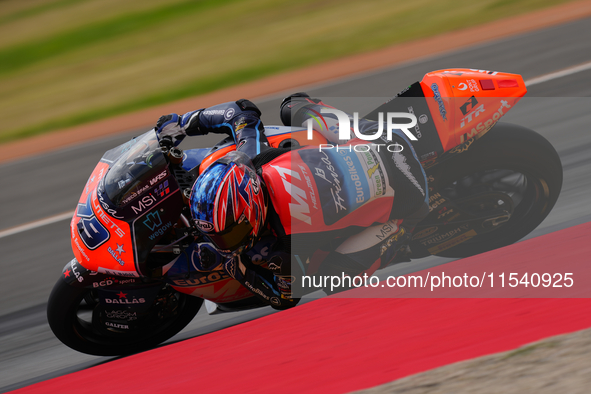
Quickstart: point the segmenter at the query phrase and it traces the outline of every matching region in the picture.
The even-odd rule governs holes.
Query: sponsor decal
[[[397,221],[389,221],[382,225],[381,229],[380,230],[380,234],[376,234],[376,237],[381,241],[385,239],[392,231],[396,231],[398,230]]]
[[[424,124],[428,122],[428,116],[425,114],[421,114],[423,115],[420,115],[418,119],[419,123]],[[418,136],[417,136],[417,137],[421,138]]]
[[[435,227],[430,227],[422,230],[418,232],[413,236],[413,240],[418,239],[424,238],[432,234],[436,231],[437,231],[438,227],[434,226]]]
[[[119,296],[117,297],[119,298],[105,298],[105,303],[110,304],[130,305],[133,304],[142,304],[146,302],[147,301],[143,298],[136,298],[134,295],[132,299],[127,298],[128,293],[123,293],[125,292],[121,291],[115,295]]]
[[[143,193],[149,189],[151,187],[148,185],[142,186],[144,187],[139,188],[135,191],[128,197],[122,201],[122,204],[126,204],[138,197]]]
[[[442,204],[446,202],[446,200],[445,198],[441,198],[437,200],[436,200],[432,203],[431,204],[429,208],[429,212],[433,211],[435,209],[441,205]]]
[[[123,245],[124,244],[120,245],[116,243],[117,247],[114,251],[109,245],[108,250],[109,253],[122,267],[125,263],[121,257],[121,253],[125,253],[125,250],[123,249]]]
[[[428,245],[437,244],[443,241],[445,241],[468,229],[470,225],[464,224],[456,228],[445,233],[434,236],[425,240],[420,241],[423,245],[427,246]]]
[[[83,282],[84,279],[81,274],[77,270],[77,265],[73,262],[76,260],[71,260],[70,263],[70,267],[72,268],[72,272],[75,276],[78,281],[79,282]],[[68,275],[65,276],[69,276],[69,273]]]
[[[163,235],[168,229],[172,227],[172,222],[170,221],[166,223],[162,226],[162,227],[158,229],[152,234],[147,237],[151,240],[153,240],[158,237]]]
[[[307,215],[311,212],[307,200],[307,196],[305,191],[294,185],[287,179],[286,175],[301,181],[301,175],[296,171],[277,166],[271,164],[270,166],[276,170],[282,179],[285,189],[290,195],[295,203],[291,202],[289,204],[290,215],[294,218],[311,225],[311,218]]]
[[[234,124],[235,128],[235,133],[237,133],[241,131],[247,124],[246,120],[244,117],[240,117]]]
[[[484,70],[472,69],[470,69],[471,71],[481,73],[485,73],[491,75],[496,75],[499,73],[495,71]]]
[[[420,130],[420,128],[417,123],[414,128],[416,137],[418,138],[422,138],[422,134]],[[423,124],[427,122],[427,118],[426,115],[421,115],[419,118],[419,123]],[[410,113],[414,115],[414,108],[411,106],[410,106],[407,108],[409,112]],[[422,122],[421,120],[422,118]]]
[[[97,248],[106,242],[110,238],[110,234],[100,221],[94,215],[89,218],[82,218],[78,223],[78,231],[80,238],[88,249],[93,250]]]
[[[84,258],[88,261],[90,261],[90,259],[85,252],[84,248],[79,245],[77,237],[76,239],[75,237],[74,242],[77,248]]]
[[[279,256],[273,256],[270,260],[268,265],[268,269],[272,271],[275,271],[280,272],[283,261],[283,259]]]
[[[468,231],[468,232],[450,240],[442,244],[429,248],[428,251],[432,254],[436,254],[440,252],[451,248],[473,237],[478,234],[473,230]]]
[[[406,157],[400,153],[394,153],[392,156],[394,162],[396,166],[409,180],[421,193],[424,197],[426,194],[422,187],[412,173],[411,174],[410,167],[406,161]]]
[[[108,279],[104,281],[95,282],[92,284],[94,288],[110,286],[111,285],[115,282],[114,281],[110,279]]]
[[[133,139],[121,145],[120,155],[128,151],[137,141],[137,139],[133,138]]]
[[[100,203],[104,210],[111,216],[118,219],[123,219],[123,217],[121,216],[117,216],[117,211],[109,207],[109,206],[105,201],[102,192],[99,187],[99,189],[97,189],[97,195]]]
[[[437,103],[438,103],[440,115],[445,122],[447,119],[445,106],[440,94],[438,86],[436,83],[431,84],[431,88],[434,94],[434,98]]]
[[[475,136],[478,134],[484,133],[490,130],[494,125],[504,114],[504,109],[506,108],[508,109],[512,107],[507,101],[501,99],[501,105],[497,111],[493,113],[493,117],[483,122],[478,123],[471,131],[460,136],[460,142],[462,143]]]
[[[302,166],[303,165],[298,165],[299,168],[303,175],[310,194],[310,198],[314,209],[318,209],[317,202],[316,194],[312,185],[312,181],[306,170],[306,167]]]
[[[463,72],[455,71],[445,70],[447,71],[443,71],[442,73],[446,73],[451,75],[462,76],[463,74]]]
[[[469,139],[469,140],[462,144],[457,146],[451,150],[450,149],[450,153],[454,153],[456,154],[461,153],[468,150],[472,144],[475,140],[473,139]]]
[[[152,186],[167,176],[167,172],[165,169],[164,171],[153,178],[149,181],[150,185],[151,186]]]
[[[394,242],[398,242],[400,238],[404,235],[405,235],[405,229],[401,227],[397,233],[393,234],[381,245],[380,250],[380,256],[384,255],[385,252],[391,247]]]
[[[132,211],[136,214],[143,212],[146,208],[151,206],[158,201],[156,199],[151,193],[150,195],[144,196],[137,204],[132,206]]]
[[[357,167],[351,156],[345,156],[344,159],[347,166],[349,176],[351,180],[355,186],[355,190],[356,194],[355,201],[358,205],[366,201],[366,192],[368,195],[369,191],[363,186],[365,186],[359,176],[357,171]]]
[[[277,287],[278,287],[282,294],[291,294],[291,285],[293,276],[275,276],[276,280]]]
[[[204,232],[210,232],[214,230],[214,226],[213,223],[207,221],[196,219],[195,218],[195,223],[196,225],[199,229],[200,230]]]
[[[109,327],[121,329],[129,329],[129,326],[125,324],[114,323],[106,321],[104,324]]]
[[[420,160],[421,162],[429,159],[433,159],[437,158],[438,154],[436,151],[431,151],[431,152],[424,154],[420,157]]]
[[[171,220],[163,225],[160,217],[157,211],[148,214],[143,222],[144,225],[150,229],[150,230],[155,232],[151,235],[148,237],[152,240],[157,237],[163,235],[172,225]]]
[[[138,276],[140,275],[135,272],[131,271],[122,271],[104,268],[105,267],[98,267],[97,272],[100,273],[108,275],[126,277],[130,277],[135,278],[140,277]]]
[[[260,289],[256,288],[255,288],[251,285],[249,281],[245,281],[244,284],[250,291],[260,296],[264,299],[268,301],[271,301],[269,297],[263,293]]]
[[[437,193],[432,194],[429,198],[429,203],[431,203],[438,199],[442,198],[441,194],[437,192]]]
[[[162,225],[162,221],[161,219],[158,211],[156,211],[150,213],[146,215],[146,220],[142,221],[144,222],[142,223],[152,231],[156,228]]]
[[[92,202],[92,206],[96,212],[96,216],[100,217],[103,223],[111,229],[117,235],[121,238],[125,236],[125,232],[115,223],[111,219],[105,212],[102,208],[95,194],[93,194]]]
[[[445,207],[438,212],[438,216],[437,218],[438,220],[453,213],[454,212],[453,208],[448,209],[448,207]]]
[[[107,318],[120,320],[125,320],[130,321],[137,320],[137,312],[130,312],[126,310],[113,310],[111,311],[105,311],[105,314]]]
[[[105,298],[105,303],[110,304],[133,305],[131,304],[142,304],[146,302],[147,301],[143,298],[134,298],[130,300],[123,298],[117,299]]]
[[[468,89],[472,92],[479,92],[480,90],[476,81],[477,80],[471,79],[467,79],[466,82],[459,83],[457,89],[461,91],[464,91]]]
[[[372,151],[367,152],[363,152],[361,156],[364,160],[369,182],[370,190],[370,197],[378,197],[382,196],[386,194],[386,189],[387,185],[385,173],[383,169],[382,163],[378,156]]]
[[[478,92],[480,91],[477,81],[473,79],[469,79],[467,80],[468,86],[471,92]]]
[[[220,109],[218,110],[206,110],[202,113],[205,115],[224,115],[225,111],[225,110]]]
[[[467,115],[470,111],[472,111],[478,103],[478,102],[474,95],[473,94],[461,107],[460,105],[460,109],[463,115]]]
[[[225,111],[224,117],[226,120],[230,120],[234,115],[235,114],[235,110],[232,108],[230,108]]]
[[[184,279],[176,279],[171,281],[176,285],[186,287],[192,287],[217,282],[228,279],[233,278],[225,272],[221,271],[215,271],[205,275],[196,278]]]
[[[170,191],[169,185],[169,181],[167,179],[166,181],[159,185],[154,191],[155,194],[160,197],[163,197],[169,193]]]
[[[333,199],[335,206],[335,213],[337,213],[341,210],[347,210],[347,208],[341,203],[345,201],[340,195],[341,189],[341,183],[339,179],[339,174],[335,172],[335,169],[332,164],[326,152],[320,152],[325,156],[321,160],[326,166],[326,171],[321,168],[316,167],[314,175],[318,178],[322,179],[332,185],[330,188],[331,195]],[[330,173],[327,176],[326,172]]]

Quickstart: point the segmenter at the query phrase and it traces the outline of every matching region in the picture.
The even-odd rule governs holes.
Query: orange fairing
[[[493,71],[469,69],[450,69],[437,71],[426,74],[421,82],[421,86],[438,132],[444,151],[449,150],[471,138],[480,136],[492,128],[496,122],[526,94],[527,90],[523,79],[520,75]]]
[[[80,198],[77,210],[71,221],[71,241],[74,254],[80,264],[90,270],[107,274],[131,277],[139,277],[135,267],[134,251],[129,223],[114,217],[105,211],[97,194],[97,187],[101,179],[106,175],[109,165],[103,162],[99,162],[90,177]],[[89,238],[86,242],[82,239],[82,235]],[[80,234],[87,231],[89,234]],[[83,221],[82,226],[77,225]],[[93,242],[90,246],[88,240]]]

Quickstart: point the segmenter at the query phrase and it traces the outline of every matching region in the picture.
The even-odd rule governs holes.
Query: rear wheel
[[[193,297],[177,292],[168,285],[162,285],[154,302],[147,312],[139,314],[122,309],[116,312],[117,316],[107,316],[107,312],[114,315],[114,311],[108,312],[99,304],[96,290],[71,286],[61,279],[55,284],[48,301],[47,316],[50,327],[58,339],[71,348],[80,352],[100,356],[111,356],[131,354],[149,349],[170,338],[183,329],[195,317],[203,302],[201,298]]]
[[[523,127],[504,123],[499,123],[467,150],[446,162],[439,168],[435,168],[432,174],[435,178],[435,190],[451,200],[467,200],[471,197],[485,193],[502,193],[512,201],[513,211],[509,220],[495,225],[493,230],[476,236],[452,248],[443,251],[437,254],[446,257],[465,257],[484,252],[514,243],[534,230],[547,216],[555,204],[561,191],[563,173],[560,159],[554,148],[545,138],[533,131]]]

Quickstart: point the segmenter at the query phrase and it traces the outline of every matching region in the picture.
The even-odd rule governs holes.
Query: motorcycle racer
[[[413,228],[428,212],[428,189],[424,172],[410,142],[400,130],[394,130],[391,141],[381,138],[374,144],[357,147],[365,141],[358,139],[350,140],[336,149],[321,149],[311,146],[294,150],[269,147],[260,118],[261,112],[252,101],[244,99],[186,113],[182,116],[171,114],[161,117],[155,125],[159,138],[170,137],[176,145],[186,136],[203,135],[211,132],[232,135],[238,148],[207,168],[193,184],[190,202],[193,220],[208,241],[198,248],[204,270],[219,267],[261,299],[277,309],[284,309],[296,305],[298,300],[291,297],[291,283],[298,274],[305,274],[316,251],[325,250],[319,270],[321,275],[356,275],[388,265],[410,236]],[[321,109],[329,106],[303,93],[295,93],[282,101],[280,113],[283,123],[287,126],[304,124],[310,118],[320,119],[319,130],[330,142],[341,142],[328,130],[339,121],[334,115],[322,113]],[[268,270],[252,263],[246,253],[265,234],[272,234],[277,240],[268,258]],[[379,128],[378,122],[359,119],[359,129],[362,134],[373,133]],[[384,147],[393,142],[399,147],[393,151]],[[214,257],[217,251],[223,258]],[[292,265],[292,256],[297,263]]]

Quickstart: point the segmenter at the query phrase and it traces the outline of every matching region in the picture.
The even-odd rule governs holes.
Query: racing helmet
[[[256,241],[265,221],[267,210],[267,200],[262,187],[262,181],[256,173],[248,156],[240,152],[232,152],[210,165],[198,178],[193,185],[190,197],[190,206],[191,214],[196,226],[213,245],[217,248],[219,252],[227,256],[237,256],[252,247]]]

